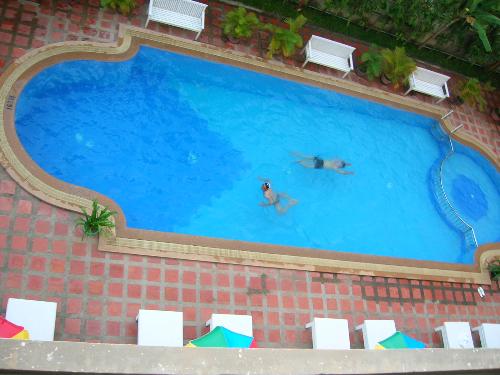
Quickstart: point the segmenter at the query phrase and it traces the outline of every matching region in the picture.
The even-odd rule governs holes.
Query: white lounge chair
[[[234,332],[242,334],[248,336],[253,337],[252,315],[244,315],[222,314],[212,314],[210,319],[206,322],[206,326],[210,326],[210,332],[217,326],[221,326],[230,330]]]
[[[473,332],[478,331],[480,338],[482,348],[495,348],[500,349],[500,324],[484,323],[472,329]]]
[[[354,67],[352,55],[355,48],[347,45],[324,38],[314,35],[313,34],[304,48],[306,55],[306,59],[302,66],[303,67],[309,62],[311,62],[345,72],[343,79]]]
[[[409,80],[409,87],[405,94],[406,95],[412,90],[436,97],[439,99],[437,102],[438,103],[450,96],[448,90],[447,81],[451,78],[447,76],[430,70],[419,67],[410,75]]]
[[[435,328],[435,332],[441,332],[443,340],[444,347],[453,349],[468,348],[474,348],[471,332],[470,326],[468,322],[444,322],[442,326]]]
[[[356,327],[356,331],[362,329],[364,345],[365,349],[374,349],[379,342],[387,338],[395,333],[396,329],[394,320],[365,320],[364,323]]]
[[[305,328],[311,328],[312,332],[313,348],[316,349],[339,349],[341,350],[350,349],[350,342],[348,325],[348,321],[345,319],[315,318],[312,321],[306,324]]]
[[[149,21],[154,21],[178,27],[197,32],[195,39],[196,41],[204,28],[205,14],[205,10],[208,4],[205,4],[190,0],[150,0],[148,11],[148,15],[145,26],[147,28]]]
[[[30,300],[23,299],[9,298],[6,311],[6,319],[11,322],[17,325],[23,326],[28,332],[31,340],[42,341],[54,341],[54,335],[57,308],[57,303],[53,302]]]
[[[183,312],[150,310],[140,309],[137,316],[138,328],[138,345],[147,346],[181,347],[183,346]]]

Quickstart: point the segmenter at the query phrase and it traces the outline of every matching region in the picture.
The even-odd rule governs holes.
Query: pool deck
[[[212,312],[244,313],[253,315],[255,335],[260,345],[266,347],[311,347],[311,334],[303,328],[314,316],[343,317],[349,320],[352,347],[362,347],[361,335],[354,332],[354,326],[366,319],[394,319],[398,328],[435,347],[442,347],[441,338],[432,330],[444,321],[469,321],[472,326],[482,322],[500,323],[500,302],[499,283],[484,287],[487,296],[482,300],[476,291],[477,285],[299,271],[106,253],[97,251],[97,241],[81,241],[81,234],[74,230],[75,213],[46,204],[25,191],[2,168],[0,175],[0,295],[2,301],[1,315],[5,310],[7,298],[13,296],[58,301],[56,340],[135,343],[137,331],[135,317],[139,308],[171,309],[185,312],[185,339],[192,339],[205,332],[204,323]],[[137,16],[128,19],[98,8],[98,1],[8,1],[0,3],[0,71],[4,70],[11,61],[31,49],[59,41],[80,40],[111,42],[116,40],[119,22],[142,27],[145,20],[145,6],[139,7]],[[463,123],[467,132],[485,145],[498,157],[500,153],[500,136],[489,117],[463,105],[450,117],[453,124]],[[231,6],[209,0],[206,29],[200,36],[200,42],[237,50],[250,55],[264,56],[261,34],[248,44],[231,45],[220,40],[221,17]],[[152,23],[150,29],[192,39],[195,33]],[[334,77],[340,77],[340,73],[311,64],[306,67]],[[382,88],[379,84],[366,81],[351,73],[346,79]],[[329,37],[356,46],[360,51],[367,48],[359,43],[329,35]],[[284,65],[299,66],[301,59],[283,61]],[[412,97],[430,103],[432,98],[417,94]],[[305,29],[306,41],[313,30]],[[489,102],[500,99],[489,94]],[[445,101],[442,108],[452,108]]]

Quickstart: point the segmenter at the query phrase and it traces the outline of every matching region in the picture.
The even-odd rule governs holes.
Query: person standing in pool
[[[340,174],[348,175],[349,174],[354,174],[354,172],[344,170],[344,168],[352,165],[340,159],[325,160],[317,156],[305,156],[298,153],[293,153],[293,155],[299,158],[296,162],[300,164],[306,168],[317,169],[329,169],[334,171]]]
[[[287,212],[289,208],[290,208],[298,203],[298,200],[292,198],[287,194],[282,192],[278,193],[274,192],[271,187],[271,181],[268,179],[260,179],[264,181],[261,188],[263,195],[267,202],[260,202],[259,205],[264,207],[267,206],[273,206],[279,214],[283,214]],[[283,205],[283,198],[287,201],[287,205]]]

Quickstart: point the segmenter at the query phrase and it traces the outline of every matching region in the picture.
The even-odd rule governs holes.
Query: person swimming
[[[352,165],[343,160],[339,159],[326,160],[318,156],[307,156],[297,153],[293,153],[294,156],[300,158],[296,162],[300,164],[305,168],[320,169],[329,169],[341,174],[347,175],[348,174],[355,174],[351,171],[342,170],[346,167]]]
[[[279,214],[283,214],[287,212],[289,208],[290,208],[298,203],[298,200],[292,198],[287,194],[282,192],[278,193],[274,192],[271,187],[271,181],[268,179],[260,179],[264,181],[261,187],[262,192],[264,197],[268,202],[260,202],[259,205],[264,207],[269,206],[274,206],[276,210]],[[287,204],[285,205],[282,204],[282,199],[287,199]]]

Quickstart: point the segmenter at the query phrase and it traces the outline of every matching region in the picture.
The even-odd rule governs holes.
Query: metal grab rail
[[[441,131],[445,134],[444,137],[448,138],[449,145],[449,149],[446,155],[441,161],[439,165],[437,178],[439,191],[435,192],[437,196],[442,198],[453,215],[455,219],[459,221],[454,223],[464,234],[467,246],[469,243],[475,247],[478,247],[477,238],[474,231],[473,227],[464,220],[460,215],[456,209],[449,200],[444,187],[443,180],[443,167],[445,163],[454,153],[454,147],[452,141],[450,137],[446,132],[441,129],[440,124],[439,126]],[[460,125],[451,132],[453,133],[463,127],[463,125]],[[445,213],[446,215],[446,211],[444,207],[441,207]],[[438,203],[440,203],[438,198]]]

